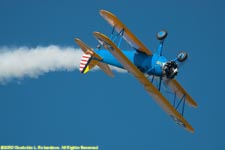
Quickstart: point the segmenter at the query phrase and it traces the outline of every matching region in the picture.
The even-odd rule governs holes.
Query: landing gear
[[[156,36],[158,40],[162,41],[163,40],[167,37],[168,33],[166,30],[162,30],[158,32]]]
[[[181,51],[177,56],[177,60],[180,62],[184,62],[188,57],[188,56],[187,52]]]

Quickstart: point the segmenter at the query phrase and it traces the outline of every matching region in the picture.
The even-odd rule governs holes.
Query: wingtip
[[[193,106],[194,108],[198,108],[198,104],[196,102]]]
[[[80,41],[82,41],[78,38],[74,38],[74,40],[76,43]]]
[[[102,33],[97,31],[94,31],[93,34],[95,37],[98,37],[102,35]]]
[[[105,15],[107,11],[102,9],[102,10],[99,11],[99,13],[103,18],[104,15],[104,13]]]
[[[194,100],[190,102],[188,100],[188,103],[189,105],[194,108],[198,108],[198,105]]]
[[[94,30],[93,35],[99,34],[101,32],[95,31]]]
[[[107,10],[102,9],[100,10],[99,11],[100,15],[101,14]]]
[[[106,10],[102,9],[98,12],[102,15],[104,15],[102,14],[109,12]]]
[[[101,9],[103,10],[100,10],[99,12],[102,17],[111,16],[115,16],[112,12],[105,10]]]
[[[190,129],[186,129],[191,133],[194,134],[194,129],[192,128],[188,128]]]

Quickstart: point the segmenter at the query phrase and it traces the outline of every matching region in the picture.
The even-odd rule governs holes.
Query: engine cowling
[[[163,72],[166,77],[170,79],[173,79],[178,73],[178,66],[176,62],[174,61],[169,61],[165,63],[163,67]]]

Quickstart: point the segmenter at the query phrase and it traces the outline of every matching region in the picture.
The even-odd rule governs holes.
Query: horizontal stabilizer
[[[96,66],[96,65],[102,69],[108,76],[112,77],[114,76],[110,68],[107,64],[101,62],[102,58],[101,56],[100,56],[96,53],[89,47],[83,42],[80,39],[76,38],[75,41],[80,47],[84,53],[82,56],[80,63],[80,72],[85,74],[86,73]]]
[[[92,60],[91,55],[89,54],[83,54],[80,62],[80,72],[85,74],[86,73],[98,64],[99,62],[95,60]]]

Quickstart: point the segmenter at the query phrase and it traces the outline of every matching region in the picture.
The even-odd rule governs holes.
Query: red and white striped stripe
[[[80,62],[80,72],[82,72],[88,62],[91,57],[91,55],[89,54],[83,54]]]

